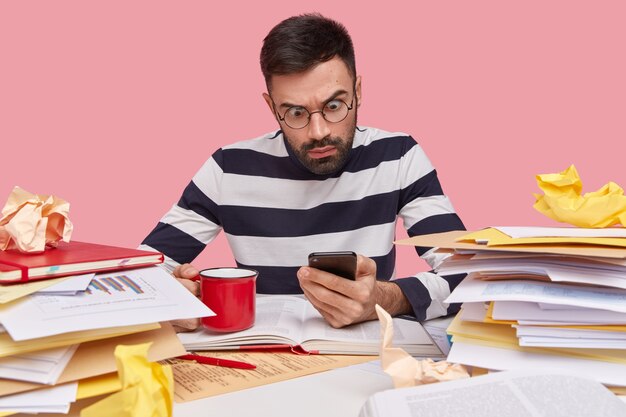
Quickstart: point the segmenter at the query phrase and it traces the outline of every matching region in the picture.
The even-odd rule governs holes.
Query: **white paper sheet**
[[[92,281],[87,291],[73,296],[34,295],[0,312],[0,320],[14,341],[19,341],[76,331],[150,323],[195,317],[214,316],[213,312],[169,274],[159,267],[145,268],[97,275]]]
[[[0,378],[10,379],[45,384],[55,384],[77,349],[78,344],[68,346],[1,358],[0,359]]]
[[[610,362],[606,362],[547,354],[525,352],[471,344],[457,341],[453,343],[448,358],[449,362],[457,363],[489,369],[500,370],[536,370],[573,373],[586,378],[593,379],[608,385],[626,387],[626,365]]]
[[[470,274],[457,286],[445,301],[447,303],[480,302],[489,301],[513,301],[542,302],[556,304],[572,305],[590,308],[603,309],[626,313],[626,291],[619,289],[599,288],[521,280],[497,281],[483,281]]]
[[[588,311],[591,309],[587,309],[583,307],[573,306],[562,305],[546,303],[536,303],[539,307],[540,309],[545,310],[577,310]],[[601,310],[595,309],[595,311],[603,311]]]
[[[67,413],[69,409],[70,403],[76,401],[76,395],[78,386],[78,382],[74,382],[53,387],[31,391],[23,393],[0,397],[0,411],[11,411],[31,413],[56,412]]]
[[[379,392],[370,397],[360,412],[359,417],[419,417],[423,416],[444,417],[478,416],[485,417],[502,417],[506,416],[525,417],[589,417],[612,417],[626,415],[626,406],[604,387],[596,382],[581,378],[577,375],[565,374],[556,375],[544,372],[497,372],[486,375],[458,380]]]
[[[533,227],[513,226],[493,227],[513,238],[555,237],[599,237],[626,238],[626,228],[587,228],[565,227]]]
[[[626,348],[626,341],[622,340],[592,339],[558,338],[536,337],[519,337],[519,346],[530,347],[561,348],[575,348],[598,349],[619,349],[621,350]]]
[[[439,273],[445,275],[474,272],[507,275],[513,273],[524,273],[548,277],[555,282],[587,284],[626,289],[626,267],[619,265],[591,263],[564,263],[556,258],[536,259],[514,258],[510,259],[457,260],[453,259],[446,261],[437,269]]]
[[[73,276],[66,280],[54,285],[38,291],[37,294],[45,294],[54,293],[57,295],[65,294],[66,295],[73,295],[80,291],[85,291],[93,278],[95,277],[95,273],[86,274]]]
[[[535,320],[519,320],[516,322],[520,325],[531,326],[553,326],[576,325],[595,325],[598,323],[589,323],[569,322],[557,321]],[[614,323],[619,325],[620,323]]]
[[[538,303],[517,301],[495,301],[492,315],[495,320],[510,320],[527,321],[548,322],[560,324],[626,324],[626,313],[617,312],[605,310],[575,307],[563,305],[561,309],[543,309]]]
[[[487,313],[487,306],[489,305],[482,302],[475,302],[477,303],[469,302],[463,303],[463,304],[459,313],[462,320],[464,321],[479,322],[483,322],[486,317]]]
[[[598,339],[626,340],[626,332],[612,331],[586,329],[572,328],[550,327],[534,326],[512,325],[516,330],[517,336],[536,336],[541,337],[564,338]]]

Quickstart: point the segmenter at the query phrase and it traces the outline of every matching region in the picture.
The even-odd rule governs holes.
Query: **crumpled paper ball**
[[[453,364],[446,361],[435,362],[431,359],[418,360],[409,355],[405,350],[401,348],[393,347],[392,343],[393,339],[393,324],[392,317],[378,303],[375,308],[381,327],[381,346],[380,355],[381,365],[384,372],[391,376],[395,388],[409,387],[464,378],[468,378],[469,374],[466,368],[460,364]]]
[[[73,226],[69,219],[69,203],[63,199],[50,195],[36,195],[16,186],[12,191],[1,213],[0,222],[0,250],[16,249],[22,252],[31,253],[41,253],[48,247],[56,247],[60,240],[70,242]]]
[[[157,362],[150,362],[147,357],[148,350],[152,342],[134,345],[118,345],[114,353],[119,376],[122,386],[121,390],[85,408],[81,412],[80,417],[171,417],[173,413],[173,403],[174,381],[171,365],[162,365]]]
[[[560,173],[536,175],[537,182],[544,195],[534,194],[536,201],[533,207],[543,214],[557,221],[570,224],[578,227],[593,228],[602,228],[620,224],[626,227],[626,197],[622,188],[614,182],[609,182],[597,191],[581,195],[583,186],[575,166],[573,165]]]

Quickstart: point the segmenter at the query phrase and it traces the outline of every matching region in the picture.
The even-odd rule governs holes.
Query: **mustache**
[[[308,143],[301,146],[302,151],[308,151],[315,148],[321,148],[327,146],[338,146],[342,145],[342,140],[339,138],[326,137],[321,140],[317,141],[312,141]]]

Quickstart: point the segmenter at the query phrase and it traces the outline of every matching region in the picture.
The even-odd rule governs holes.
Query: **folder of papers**
[[[0,332],[0,416],[5,412],[67,412],[76,400],[121,390],[114,354],[117,345],[150,344],[147,358],[151,363],[183,355],[186,351],[168,321],[183,318],[205,316],[215,314],[160,267],[151,267],[59,279],[63,285],[44,286],[49,291],[32,293],[33,286],[38,292],[42,286],[29,283],[13,285],[11,295],[20,294],[17,298],[0,306],[0,322],[3,326]],[[60,402],[50,401],[50,396],[63,388],[67,396]],[[35,402],[43,406],[32,407]]]
[[[212,316],[213,312],[166,271],[156,266],[164,260],[162,253],[93,243],[70,241],[71,224],[67,218],[68,203],[54,197],[32,195],[16,188],[1,215],[5,228],[0,253],[0,416],[16,412],[39,413],[66,413],[92,415],[102,415],[101,406],[109,413],[111,404],[123,407],[129,401],[140,405],[142,415],[154,405],[161,411],[171,410],[173,383],[171,368],[157,363],[187,353],[169,322],[173,320]],[[74,410],[74,403],[81,408],[90,404],[92,397],[111,393],[107,404],[96,405],[86,410]]]
[[[565,228],[546,228],[498,227],[480,230],[463,236],[458,240],[467,241],[473,241],[477,243],[483,243],[489,246],[514,245],[543,244],[563,245],[570,244],[576,244],[606,246],[626,247],[626,234],[623,229],[609,229],[612,233],[606,232],[602,233],[595,229]]]
[[[88,330],[61,334],[18,342],[12,340],[8,333],[4,333],[0,334],[0,358],[20,354],[37,351],[95,340],[103,339],[155,329],[161,326],[157,323],[148,323],[150,324],[133,325],[99,329]]]
[[[568,255],[585,257],[612,258],[621,260],[626,259],[626,252],[624,248],[598,245],[584,244],[579,244],[575,245],[566,243],[560,245],[554,244],[531,243],[517,244],[512,243],[505,245],[490,246],[485,244],[476,243],[475,238],[470,239],[471,235],[468,235],[467,231],[452,231],[442,233],[414,236],[410,238],[396,241],[396,244],[426,247],[433,247],[458,251],[464,253],[508,252]],[[480,237],[485,237],[481,233]]]
[[[186,352],[178,340],[172,327],[164,322],[162,327],[156,330],[81,344],[79,348],[55,385],[51,386],[5,379],[0,379],[0,399],[7,398],[13,401],[12,397],[16,395],[23,395],[28,399],[38,400],[36,394],[40,393],[44,396],[54,388],[71,383],[78,383],[78,390],[74,389],[76,399],[82,399],[118,391],[121,387],[119,379],[115,372],[116,368],[115,360],[113,353],[117,345],[133,345],[152,341],[148,356],[151,361],[158,361],[178,356]],[[26,411],[26,408],[12,408],[15,410]],[[15,397],[19,399],[24,397]]]
[[[212,311],[197,298],[177,282],[169,273],[158,267],[149,267],[121,272],[102,273],[95,276],[87,290],[75,296],[57,296],[53,294],[40,295],[35,294],[0,308],[0,321],[15,342],[72,332],[126,325],[151,323],[162,321],[215,315]]]
[[[463,303],[461,312],[447,329],[453,342],[448,360],[494,370],[546,368],[576,369],[607,385],[626,387],[626,264],[626,229],[619,228],[594,230],[577,228],[497,227],[468,233],[464,231],[419,236],[395,243],[439,248],[436,250],[451,254],[436,271],[442,275],[464,273],[469,274],[451,293],[446,302]]]

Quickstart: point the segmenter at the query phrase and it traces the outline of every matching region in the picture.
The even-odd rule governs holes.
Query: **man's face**
[[[271,96],[264,93],[264,98],[277,119],[289,145],[300,162],[313,173],[323,175],[338,171],[345,163],[352,147],[357,118],[357,108],[360,102],[361,83],[359,77],[354,81],[343,61],[336,57],[302,73],[274,76],[271,80]],[[307,125],[299,129],[294,129],[279,119],[285,117],[288,111],[300,114],[302,108],[312,114]],[[339,101],[334,100],[340,100],[352,107],[344,120],[335,123],[327,121],[319,111],[326,109],[328,115]]]

